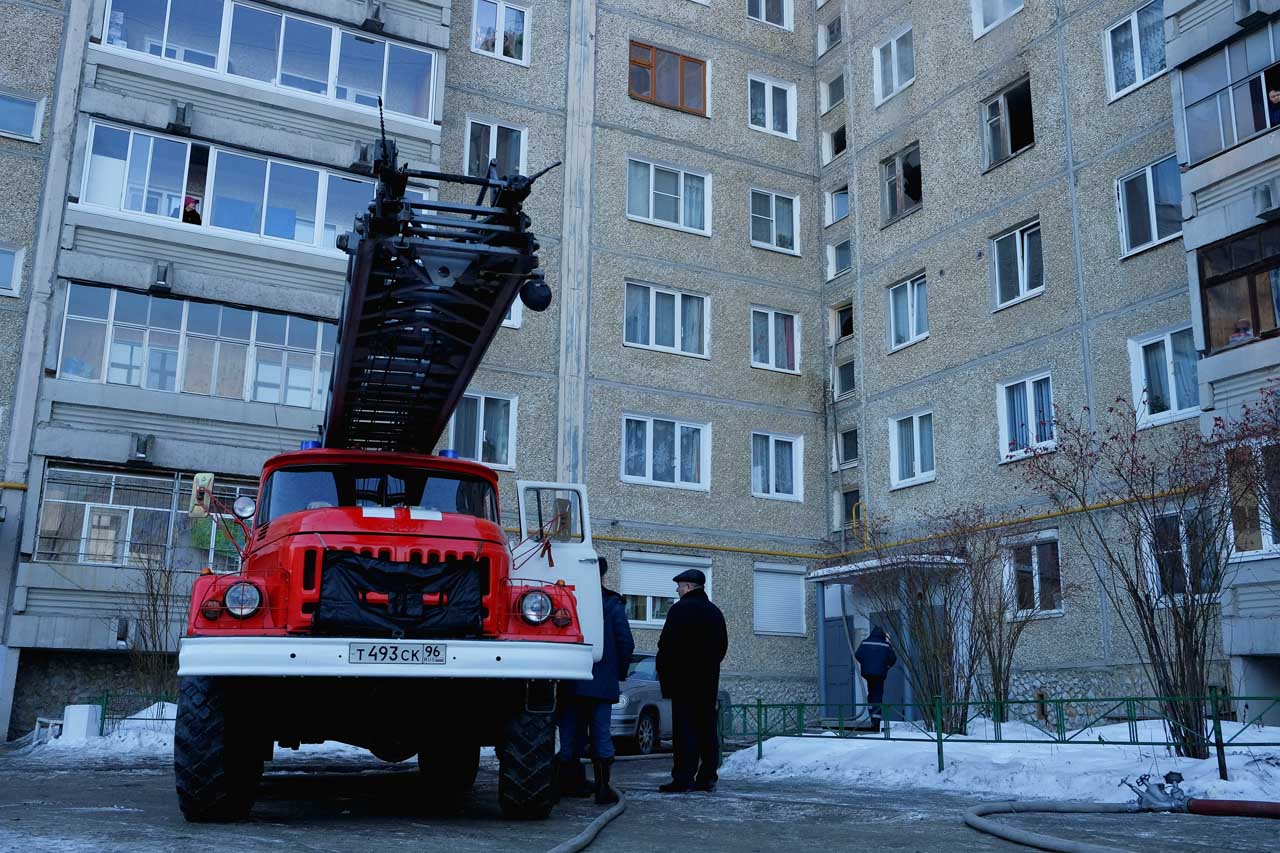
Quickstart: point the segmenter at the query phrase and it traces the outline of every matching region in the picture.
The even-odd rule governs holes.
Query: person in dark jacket
[[[897,658],[884,630],[879,626],[874,626],[867,638],[856,648],[855,657],[867,686],[867,701],[870,705],[871,731],[880,731],[882,716],[881,702],[883,701],[884,683],[890,669],[896,664]]]
[[[610,729],[612,706],[620,697],[620,682],[626,679],[634,649],[634,643],[626,613],[625,601],[621,595],[603,586],[603,580],[608,568],[606,558],[598,557],[602,588],[603,632],[603,653],[601,659],[593,664],[591,681],[566,681],[561,698],[560,735],[561,747],[559,754],[561,790],[567,796],[587,796],[590,791],[580,759],[585,753],[588,739],[592,747],[596,804],[614,804],[620,798],[610,785],[611,767],[615,754]]]
[[[729,646],[723,614],[709,599],[705,591],[706,577],[700,570],[690,569],[674,577],[679,598],[669,610],[659,639],[656,666],[663,696],[671,700],[674,750],[672,780],[658,788],[663,793],[681,793],[693,790],[713,791],[716,783],[719,754],[716,713],[720,666]]]

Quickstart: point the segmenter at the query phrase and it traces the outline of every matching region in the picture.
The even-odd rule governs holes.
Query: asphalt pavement
[[[360,853],[387,850],[496,851],[545,851],[581,831],[602,809],[589,800],[565,800],[548,821],[503,822],[496,802],[496,768],[491,761],[483,763],[475,790],[460,804],[441,808],[422,801],[413,760],[400,765],[334,763],[319,759],[269,765],[257,805],[247,823],[201,826],[184,822],[176,805],[171,767],[152,761],[49,765],[21,755],[0,755],[0,851],[132,851],[153,852],[291,850]],[[628,796],[628,810],[602,832],[591,851],[775,851],[784,850],[929,851],[1027,850],[976,833],[961,822],[960,815],[975,800],[971,796],[905,789],[867,790],[796,780],[724,780],[713,794],[661,795],[655,789],[669,775],[669,758],[617,763],[614,782]],[[1136,850],[1189,851],[1275,851],[1277,826],[1270,821],[1163,815],[1133,816],[1021,816],[1007,819],[1013,824],[1056,835]]]

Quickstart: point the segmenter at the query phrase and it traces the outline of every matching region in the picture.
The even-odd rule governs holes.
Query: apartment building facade
[[[818,33],[844,32],[817,61],[824,208],[831,365],[830,417],[841,505],[886,519],[908,538],[913,524],[977,502],[993,514],[1020,517],[1034,501],[1017,463],[1034,449],[1054,446],[1054,408],[1076,413],[1126,399],[1140,408],[1143,429],[1160,430],[1199,414],[1194,343],[1183,250],[1180,180],[1160,1],[1045,3],[999,0],[948,3],[828,2],[818,5]],[[1088,561],[1054,522],[1041,522],[1007,543],[1006,571],[1019,582],[1019,606],[1039,613],[1023,635],[1013,689],[1014,697],[1108,695],[1145,690],[1131,644],[1113,616]],[[854,641],[878,618],[847,582],[865,566],[855,559],[810,573],[822,583],[823,677],[827,699],[850,701],[845,616]],[[899,675],[889,694],[898,700],[914,698]]]
[[[1280,122],[1280,2],[1166,0],[1167,61],[1172,71],[1175,139],[1183,176],[1184,247],[1195,344],[1205,355],[1199,363],[1198,390],[1204,432],[1211,433],[1216,419],[1239,420],[1280,377],[1280,250],[1275,244],[1280,231],[1272,223],[1280,212],[1280,142],[1272,132]],[[1233,519],[1237,565],[1224,601],[1224,651],[1230,658],[1232,685],[1243,695],[1270,695],[1280,689],[1280,522],[1263,507],[1252,503],[1238,507]],[[1274,478],[1280,459],[1275,448],[1259,448],[1262,462]]]

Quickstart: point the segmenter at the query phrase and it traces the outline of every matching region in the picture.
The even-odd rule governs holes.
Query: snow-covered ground
[[[55,738],[17,751],[16,755],[21,759],[54,765],[84,762],[97,763],[144,763],[172,761],[176,706],[172,703],[156,703],[119,722],[113,731],[104,736],[77,740],[69,737]],[[305,762],[322,760],[324,765],[376,765],[380,762],[365,749],[334,741],[318,744],[302,744],[297,750],[276,748],[274,758],[275,763]],[[493,756],[492,748],[485,748],[481,756]]]
[[[1223,723],[1224,739],[1239,735],[1226,751],[1229,782],[1220,781],[1215,757],[1204,761],[1176,758],[1165,748],[1122,745],[1130,738],[1127,724],[1095,727],[1081,732],[1075,745],[972,743],[974,736],[989,736],[989,723],[979,723],[970,736],[948,739],[944,746],[945,771],[937,773],[937,748],[934,742],[891,741],[877,738],[837,739],[834,735],[772,738],[765,742],[763,759],[757,761],[754,746],[730,755],[720,773],[723,778],[803,777],[815,781],[864,787],[915,787],[1002,796],[1120,802],[1132,799],[1133,793],[1119,782],[1126,776],[1131,782],[1146,772],[1156,779],[1172,769],[1186,777],[1181,787],[1194,797],[1280,801],[1280,747],[1250,747],[1249,743],[1280,743],[1280,727],[1252,726],[1242,732],[1239,724]],[[1005,723],[1002,736],[1015,739],[1047,739],[1042,732],[1020,723]],[[1166,740],[1163,725],[1157,721],[1138,723],[1140,740]]]

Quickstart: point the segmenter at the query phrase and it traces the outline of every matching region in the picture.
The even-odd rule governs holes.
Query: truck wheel
[[[181,678],[175,726],[174,757],[176,788],[180,807],[186,820],[195,822],[240,820],[246,818],[254,802],[263,769],[261,744],[252,737],[246,714],[224,681],[208,677]]]
[[[660,748],[661,742],[659,723],[656,712],[651,709],[646,709],[641,715],[637,723],[635,741],[638,754],[645,755],[653,754]]]
[[[463,737],[455,743],[443,743],[424,748],[418,755],[419,776],[429,795],[457,795],[471,790],[477,777],[481,746]]]
[[[503,743],[499,751],[499,803],[504,816],[509,819],[538,820],[546,818],[555,802],[555,740],[556,730],[553,714],[532,712],[521,709],[506,722]]]

